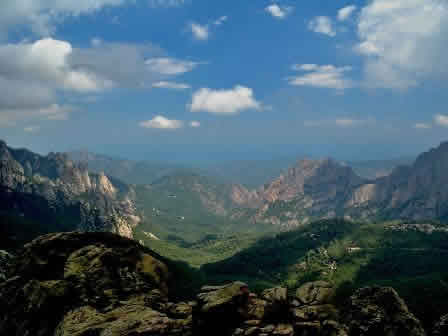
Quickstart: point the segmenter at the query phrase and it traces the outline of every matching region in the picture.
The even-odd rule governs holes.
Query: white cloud
[[[209,39],[210,32],[209,31],[209,26],[207,25],[202,25],[198,23],[194,23],[194,22],[189,25],[189,29],[195,39],[204,41]]]
[[[354,5],[350,5],[340,9],[338,12],[338,20],[341,21],[345,21],[349,19],[356,10],[358,8]]]
[[[355,50],[365,57],[365,70],[367,85],[374,87],[405,89],[419,84],[423,79],[446,76],[448,72],[448,45],[446,37],[448,33],[448,2],[440,0],[374,0],[362,9],[357,29],[359,38],[359,42]]]
[[[415,129],[431,129],[432,127],[432,125],[427,123],[416,123],[414,126]]]
[[[183,127],[183,122],[179,120],[171,120],[159,115],[150,120],[144,121],[142,121],[139,125],[144,128],[160,129],[173,130],[178,129]]]
[[[320,88],[329,88],[343,90],[354,86],[354,82],[351,80],[345,77],[345,73],[349,72],[353,69],[349,66],[339,67],[332,65],[322,65],[322,66],[314,64],[303,64],[301,65],[293,65],[293,70],[305,72],[305,74],[288,78],[290,84],[296,86],[308,86]]]
[[[1,5],[0,16],[0,30],[8,31],[18,25],[25,25],[30,26],[35,33],[45,36],[51,35],[55,29],[54,25],[65,17],[70,16],[77,16],[83,14],[88,14],[102,9],[108,6],[119,6],[132,1],[128,0],[88,0],[72,1],[62,0],[3,0]]]
[[[261,104],[254,98],[253,89],[238,85],[232,89],[226,90],[214,90],[207,88],[203,88],[197,91],[193,94],[192,101],[189,107],[192,112],[199,112],[201,111],[210,113],[227,115],[236,114],[242,111],[252,109],[261,109]]]
[[[374,123],[374,119],[362,119],[342,118],[331,120],[313,120],[305,121],[304,124],[305,127],[330,127],[347,128],[351,128],[364,126],[369,125]]]
[[[35,133],[39,132],[40,128],[40,126],[28,126],[24,128],[24,131],[27,133]]]
[[[217,19],[214,23],[214,25],[219,26],[226,22],[228,20],[228,16],[221,16],[221,17]]]
[[[70,43],[63,41],[47,38],[31,43],[12,44],[0,45],[0,77],[7,79],[20,79],[29,82],[41,82],[69,90],[80,91],[95,91],[104,89],[112,86],[112,82],[98,76],[85,70],[72,68],[69,63],[70,58],[73,52],[73,49]]]
[[[333,37],[336,36],[336,31],[334,30],[331,18],[324,16],[318,16],[311,20],[308,25],[308,29],[316,33],[318,33]]]
[[[448,115],[445,115],[439,114],[434,117],[434,121],[436,125],[444,127],[448,127]]]
[[[151,71],[157,73],[164,75],[179,75],[188,72],[192,71],[195,67],[199,65],[200,63],[190,61],[186,61],[172,58],[162,57],[164,58],[154,58],[146,60],[146,64]]]
[[[166,57],[153,57],[162,53],[160,49],[151,45],[138,45],[119,43],[109,43],[102,41],[85,48],[74,48],[69,42],[47,38],[31,42],[0,44],[0,116],[3,124],[27,119],[25,117],[34,118],[39,115],[44,119],[48,119],[45,114],[38,112],[55,110],[55,106],[60,106],[59,97],[70,95],[88,95],[119,87],[125,88],[148,87],[157,82],[159,86],[181,89],[185,88],[186,84],[170,83],[169,77],[184,73],[193,70],[199,63],[184,61]],[[57,118],[60,119],[69,114],[66,110],[63,114],[59,113]]]
[[[94,13],[108,7],[113,7],[122,6],[128,4],[135,4],[136,0],[39,0],[2,0],[0,7],[0,32],[7,32],[20,25],[30,27],[33,32],[43,36],[51,36],[55,31],[55,26],[67,17],[70,17]],[[150,0],[149,5],[153,7],[159,6],[170,7],[178,6],[184,4],[186,0]]]
[[[292,7],[284,6],[278,6],[280,5],[274,3],[270,5],[265,8],[265,11],[271,15],[275,18],[279,19],[283,19],[292,12],[293,8]]]
[[[195,128],[199,128],[201,126],[200,122],[196,121],[191,121],[189,125],[191,126],[189,127]]]
[[[155,83],[154,84],[153,82],[152,87],[157,88],[169,89],[178,90],[183,90],[191,88],[191,86],[186,84],[173,82],[164,81],[160,81]]]

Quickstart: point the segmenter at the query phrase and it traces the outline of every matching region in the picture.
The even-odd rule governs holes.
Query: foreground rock
[[[392,288],[363,288],[355,293],[350,299],[348,310],[347,323],[349,327],[350,334],[362,336],[389,335],[423,336],[425,333],[420,322],[409,311],[405,303]]]
[[[340,311],[333,303],[333,290],[329,283],[320,281],[305,284],[294,293],[288,293],[287,289],[279,287],[266,290],[259,295],[251,293],[245,283],[235,282],[222,286],[204,286],[193,302],[170,303],[170,293],[174,287],[180,287],[183,276],[174,264],[133,241],[110,233],[63,233],[44,236],[25,246],[15,259],[6,266],[5,281],[0,282],[0,334],[11,336],[129,336],[165,335],[170,336],[278,336],[370,336],[376,335],[399,336],[416,336],[425,335],[422,327],[392,288],[364,288],[355,293],[350,299],[346,311]],[[434,335],[446,335],[446,317],[437,325]]]
[[[0,250],[0,282],[5,281],[7,276],[6,273],[6,271],[12,258],[14,258],[8,252]]]
[[[166,265],[159,256],[131,240],[107,233],[64,233],[44,236],[27,245],[15,261],[8,273],[8,280],[0,285],[0,329],[2,335],[32,336],[45,335],[100,335],[103,331],[108,335],[126,335],[141,331],[161,331],[165,334],[182,334],[183,324],[188,325],[188,321],[169,318],[165,313],[154,310],[166,303],[169,287],[170,273]]]

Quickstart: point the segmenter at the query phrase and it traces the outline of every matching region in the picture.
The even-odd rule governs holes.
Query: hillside
[[[338,288],[341,296],[345,296],[361,287],[371,285],[393,286],[408,303],[412,311],[429,326],[448,309],[446,298],[448,294],[448,271],[446,267],[446,259],[448,255],[448,226],[435,223],[413,223],[391,222],[372,224],[363,224],[337,220],[329,220],[314,223],[305,228],[264,238],[258,241],[252,246],[228,259],[201,267],[209,281],[225,282],[234,279],[242,279],[256,288],[264,288],[279,284],[294,289],[309,281],[322,280],[328,281]]]
[[[135,214],[133,189],[118,180],[108,177],[102,173],[98,174],[88,172],[86,168],[69,160],[65,154],[51,153],[45,157],[23,149],[17,149],[9,148],[4,142],[0,142],[0,214],[2,218],[2,230],[12,235],[21,235],[26,231],[37,233],[80,230],[85,231],[108,231],[117,233],[131,238],[133,229],[141,219]]]
[[[164,240],[168,240],[179,245],[192,243],[203,238],[208,235],[232,235],[239,232],[250,233],[264,232],[271,227],[262,224],[258,225],[250,223],[246,215],[247,210],[239,210],[230,198],[231,186],[219,183],[213,179],[195,174],[179,174],[164,177],[149,185],[136,186],[136,206],[143,220],[136,231],[151,233]]]

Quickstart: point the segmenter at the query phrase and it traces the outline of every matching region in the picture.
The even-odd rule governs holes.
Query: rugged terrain
[[[279,287],[266,290],[259,294],[251,293],[246,283],[234,282],[220,286],[204,286],[197,293],[189,292],[190,299],[177,303],[173,290],[182,286],[188,278],[179,266],[128,239],[108,233],[64,233],[43,236],[27,245],[18,253],[6,271],[6,281],[0,281],[0,329],[4,334],[21,336],[28,335],[48,336],[77,335],[121,336],[150,335],[259,335],[374,336],[382,334],[393,336],[422,336],[427,334],[421,324],[409,310],[396,291],[389,287],[365,287],[346,297],[343,305],[338,304],[332,284],[322,281],[306,283],[295,291]],[[443,335],[446,331],[446,318],[442,318],[433,328],[433,335]]]
[[[272,182],[256,190],[249,190],[239,184],[233,187],[232,200],[241,207],[255,209],[256,213],[251,216],[251,221],[269,223],[286,228],[297,227],[319,219],[342,217],[358,220],[411,219],[417,220],[432,219],[446,219],[448,215],[448,191],[443,187],[447,184],[448,156],[448,142],[419,156],[413,165],[397,167],[390,175],[371,180],[364,179],[356,175],[351,168],[330,159],[320,160],[302,160]]]
[[[108,231],[131,237],[133,228],[139,223],[140,219],[136,214],[134,204],[135,194],[133,189],[117,180],[106,176],[102,173],[97,174],[88,172],[87,168],[69,160],[65,154],[54,153],[44,156],[36,154],[24,149],[11,149],[4,142],[0,142],[0,214],[2,218],[2,231],[14,235],[26,234],[27,229],[38,233],[79,230],[84,231]],[[18,227],[11,227],[8,223],[17,226],[24,225],[22,229]],[[4,219],[14,217],[14,220]]]

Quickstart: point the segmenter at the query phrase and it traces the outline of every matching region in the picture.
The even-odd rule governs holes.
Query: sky
[[[329,156],[342,159],[383,159],[416,154],[448,139],[447,79],[448,75],[448,0],[358,0],[346,1],[318,0],[311,1],[231,0],[221,1],[197,0],[1,0],[0,8],[0,137],[14,147],[25,147],[41,153],[83,149],[135,159],[160,159],[173,161],[247,159],[269,159],[290,155]]]

